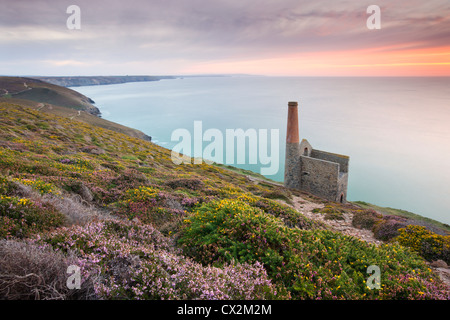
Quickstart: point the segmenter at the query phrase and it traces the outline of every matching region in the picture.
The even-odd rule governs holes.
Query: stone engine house
[[[298,102],[288,102],[288,109],[287,131],[286,142],[286,153],[285,166],[284,185],[289,188],[305,191],[322,198],[332,201],[346,203],[348,179],[349,161],[348,156],[326,152],[312,148],[311,144],[304,138],[300,143],[299,136],[298,113]]]

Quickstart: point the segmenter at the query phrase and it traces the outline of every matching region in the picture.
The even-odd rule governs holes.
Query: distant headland
[[[189,78],[204,77],[233,77],[254,76],[247,74],[200,74],[198,75],[172,75],[160,76],[138,75],[112,76],[30,76],[30,78],[36,79],[60,86],[67,87],[89,86],[98,85],[118,84],[132,82],[143,82],[164,80]]]
[[[96,85],[100,85],[117,84],[131,82],[136,82],[157,81],[165,79],[176,79],[176,76],[125,76],[52,76],[32,77],[55,85],[67,87],[89,86]]]

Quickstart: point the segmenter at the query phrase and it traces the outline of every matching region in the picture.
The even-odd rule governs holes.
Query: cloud
[[[91,66],[96,64],[92,62],[90,63],[80,61],[72,60],[43,60],[42,63],[49,64],[55,66],[75,66],[79,67],[80,66]]]
[[[38,27],[24,26],[20,26],[16,27],[3,27],[0,36],[0,44],[10,44],[30,42],[42,43],[43,42],[56,42],[80,40],[89,40],[97,37],[95,35],[79,32],[73,32],[67,29],[59,29],[37,26]]]
[[[446,46],[450,35],[450,9],[448,0],[432,0],[425,2],[417,0],[399,3],[386,0],[379,0],[378,3],[382,10],[382,30],[371,31],[366,28],[367,8],[372,2],[367,0],[357,1],[344,0],[332,1],[278,0],[129,0],[125,2],[116,0],[105,1],[77,0],[76,4],[81,8],[81,30],[67,30],[66,23],[68,5],[75,4],[73,0],[27,0],[14,1],[0,0],[0,43],[2,47],[0,68],[9,61],[25,58],[25,52],[33,51],[36,60],[59,61],[76,61],[86,63],[90,61],[102,61],[116,66],[132,61],[177,61],[176,66],[181,67],[180,62],[203,63],[231,61],[262,61],[266,59],[277,59],[285,55],[320,52],[348,51],[368,49],[392,51],[415,48],[436,48]],[[70,70],[71,64],[62,64],[63,69]],[[167,69],[177,71],[168,63]]]

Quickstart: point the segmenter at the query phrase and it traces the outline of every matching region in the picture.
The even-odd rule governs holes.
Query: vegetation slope
[[[0,103],[0,245],[0,297],[8,299],[449,299],[448,289],[430,268],[421,251],[421,233],[414,229],[403,228],[400,234],[417,235],[413,244],[403,241],[414,238],[397,236],[378,246],[329,230],[324,226],[305,217],[287,204],[294,193],[312,201],[324,200],[215,165],[172,164],[170,151],[145,140],[81,121],[76,118],[42,111],[36,104],[4,99]],[[371,211],[324,201],[328,207],[341,211],[354,210],[361,224],[370,220]],[[427,239],[431,251],[445,259],[449,236],[435,236],[436,241]],[[81,272],[80,287],[67,287],[67,269],[70,265]],[[373,283],[368,272],[368,266],[377,266],[381,272],[381,284]]]

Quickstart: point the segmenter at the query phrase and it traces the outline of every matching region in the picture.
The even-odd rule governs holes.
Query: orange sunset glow
[[[391,48],[378,48],[348,51],[318,52],[292,54],[268,59],[235,61],[223,61],[199,64],[187,69],[185,73],[209,73],[213,72],[226,73],[241,72],[255,74],[280,75],[294,76],[300,74],[306,76],[450,76],[450,47],[437,48],[415,49],[396,50]]]

